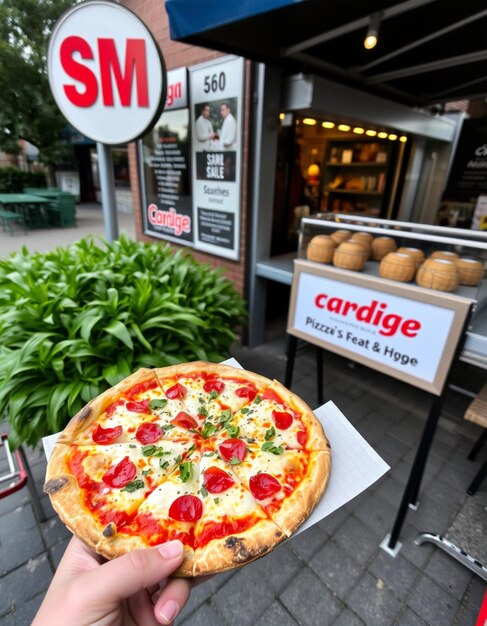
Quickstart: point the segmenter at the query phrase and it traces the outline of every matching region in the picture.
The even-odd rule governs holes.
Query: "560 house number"
[[[204,86],[203,90],[205,94],[206,93],[221,91],[225,90],[226,81],[226,77],[224,72],[220,72],[219,74],[206,75],[204,78]]]

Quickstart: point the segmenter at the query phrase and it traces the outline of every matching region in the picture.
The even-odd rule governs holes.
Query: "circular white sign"
[[[159,49],[150,32],[139,18],[127,8],[109,1],[99,0],[89,0],[72,8],[62,15],[55,26],[50,39],[48,53],[48,73],[51,90],[56,102],[64,116],[78,131],[97,142],[112,145],[133,141],[146,133],[160,116],[165,103],[167,82],[164,62]]]

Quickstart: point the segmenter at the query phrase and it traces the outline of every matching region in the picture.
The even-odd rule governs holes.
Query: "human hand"
[[[191,587],[190,580],[181,578],[167,579],[183,561],[183,547],[180,541],[171,541],[156,547],[134,551],[107,562],[74,536],[68,546],[32,626],[91,626],[95,624],[102,626],[155,626],[161,624],[171,624],[189,598]]]

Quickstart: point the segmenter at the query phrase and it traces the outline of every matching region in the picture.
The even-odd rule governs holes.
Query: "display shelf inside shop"
[[[378,237],[388,237],[394,240],[396,248],[414,248],[422,251],[426,260],[434,253],[442,252],[453,253],[462,259],[473,259],[482,264],[478,284],[470,286],[459,284],[451,290],[447,290],[450,295],[470,299],[476,302],[474,315],[466,339],[462,359],[487,369],[487,280],[485,274],[485,267],[487,260],[487,234],[480,231],[474,231],[405,222],[400,222],[364,217],[351,216],[340,214],[322,214],[316,217],[303,218],[301,222],[297,257],[320,265],[321,263],[309,258],[308,247],[312,239],[318,235],[332,235],[338,230],[349,231],[350,237],[356,233],[369,233],[371,241]],[[380,261],[369,259],[361,270],[350,270],[379,278]],[[415,279],[403,283],[420,293],[428,288],[418,286]],[[383,278],[385,285],[397,282],[388,278]],[[333,267],[332,260],[325,264]]]

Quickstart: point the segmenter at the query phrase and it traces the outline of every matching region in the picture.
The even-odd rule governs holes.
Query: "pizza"
[[[264,555],[289,536],[307,518],[325,490],[330,470],[330,447],[320,423],[306,403],[279,383],[251,372],[224,365],[200,361],[153,369],[141,369],[89,402],[69,423],[58,439],[47,467],[45,490],[59,516],[72,532],[108,560],[131,550],[178,539],[183,543],[185,559],[175,575],[188,577],[225,571],[244,564]]]

